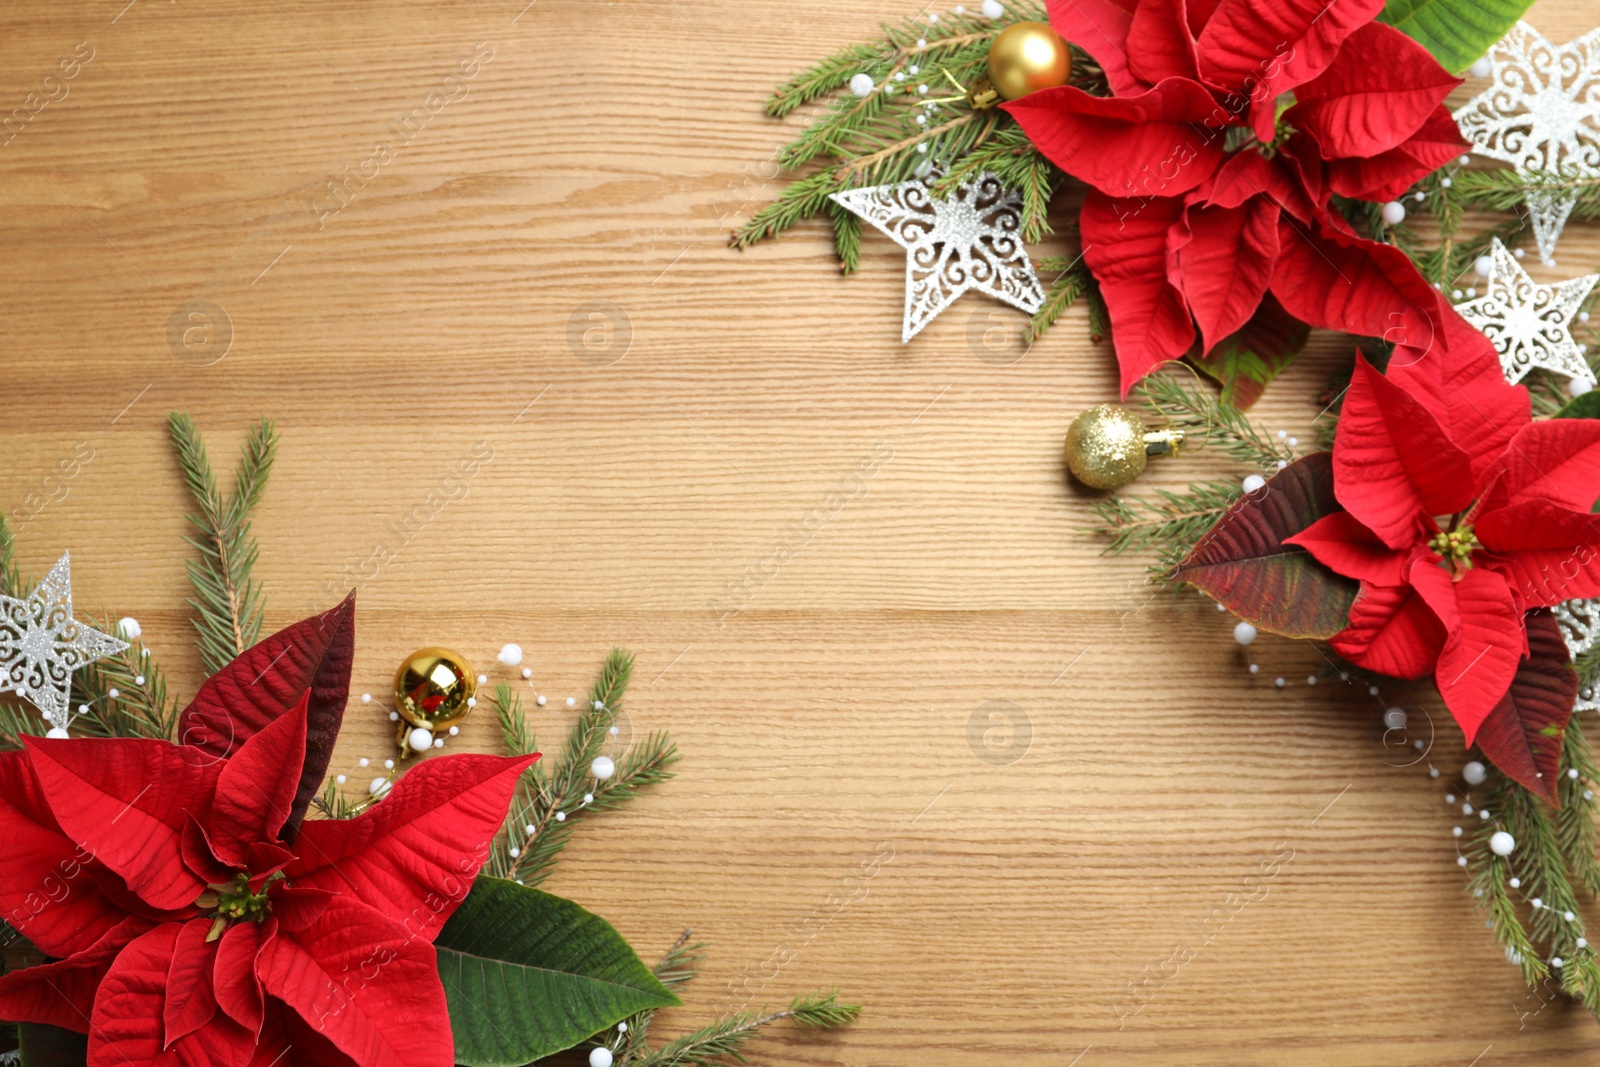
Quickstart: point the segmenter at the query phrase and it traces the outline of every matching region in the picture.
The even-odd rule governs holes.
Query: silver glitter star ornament
[[[830,198],[891,238],[907,251],[906,294],[902,341],[907,342],[969,289],[984,292],[1033,315],[1045,300],[1043,290],[1020,237],[1022,198],[1017,192],[1006,189],[995,175],[986,173],[956,187],[944,201],[932,196],[931,179],[833,193]]]
[[[1574,661],[1600,643],[1600,600],[1572,600],[1556,606],[1552,612]],[[1581,686],[1575,704],[1574,713],[1590,710],[1600,710],[1600,697],[1593,686]]]
[[[1490,253],[1491,264],[1486,296],[1457,306],[1456,310],[1489,338],[1497,350],[1505,376],[1514,385],[1538,366],[1594,387],[1596,378],[1570,330],[1600,275],[1591,275],[1549,286],[1536,284],[1501,242],[1495,238]]]
[[[1455,113],[1454,118],[1478,154],[1511,163],[1522,180],[1532,183],[1553,176],[1577,180],[1600,178],[1600,28],[1558,48],[1527,23],[1520,22],[1488,52],[1492,85]],[[1578,198],[1574,190],[1533,191],[1527,197],[1541,259],[1553,266],[1555,246]]]
[[[64,554],[26,599],[0,595],[0,691],[13,691],[37,706],[55,729],[64,731],[71,721],[69,694],[73,670],[129,648],[127,643],[75,620],[72,615],[69,554]]]

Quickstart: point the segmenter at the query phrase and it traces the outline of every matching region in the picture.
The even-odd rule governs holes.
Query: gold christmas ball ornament
[[[1019,22],[1008,27],[996,36],[990,47],[987,67],[988,79],[994,91],[1007,100],[1015,100],[1040,90],[1067,84],[1071,70],[1071,57],[1067,42],[1047,24],[1039,22]]]
[[[1141,419],[1126,408],[1116,404],[1101,404],[1083,411],[1072,423],[1065,440],[1065,455],[1068,468],[1079,481],[1094,489],[1106,490],[1122,488],[1135,480],[1145,469],[1149,455],[1177,454],[1185,438],[1181,430],[1149,431]]]
[[[414,728],[435,731],[447,728],[464,717],[471,708],[476,692],[476,675],[463,657],[448,649],[433,647],[415,652],[402,663],[396,673],[394,686],[396,709],[406,724],[400,731],[407,733]]]

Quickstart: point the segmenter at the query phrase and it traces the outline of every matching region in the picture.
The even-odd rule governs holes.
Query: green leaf
[[[1261,630],[1297,638],[1328,639],[1344,630],[1359,587],[1356,581],[1335,574],[1300,548],[1282,543],[1330,513],[1342,510],[1334,498],[1331,453],[1318,452],[1294,462],[1269,480],[1264,488],[1243,497],[1230,508],[1177,567],[1173,579],[1194,585]]]
[[[1488,759],[1506,775],[1554,806],[1560,806],[1558,791],[1564,736],[1578,693],[1578,677],[1558,624],[1546,609],[1529,613],[1526,620],[1529,657],[1520,665],[1507,693],[1480,726],[1474,741]]]
[[[1272,295],[1268,294],[1255,314],[1238,332],[1224,339],[1207,355],[1191,354],[1192,362],[1202,371],[1223,385],[1222,402],[1243,410],[1257,401],[1268,383],[1289,366],[1305,347],[1310,337],[1310,327],[1291,316]]]
[[[465,901],[443,927],[436,942],[439,973],[447,995],[458,1063],[470,1067],[516,1067],[572,1046],[638,1012],[680,1004],[678,998],[658,980],[610,924],[571,901],[505,880],[479,877]]]
[[[1553,417],[1557,418],[1600,418],[1600,390],[1593,390],[1571,400]]]
[[[20,1062],[24,1067],[73,1067],[87,1063],[87,1036],[53,1026],[33,1023],[19,1024]]]
[[[1427,48],[1444,67],[1459,74],[1481,57],[1515,25],[1532,5],[1532,0],[1390,0],[1378,20],[1397,27]]]

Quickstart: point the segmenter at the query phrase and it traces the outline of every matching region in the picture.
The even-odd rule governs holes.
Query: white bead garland
[[[1248,646],[1256,640],[1258,631],[1255,626],[1247,622],[1241,621],[1234,628],[1234,639],[1240,646]]]
[[[1508,832],[1502,830],[1496,832],[1491,836],[1489,844],[1491,851],[1498,856],[1507,857],[1515,850],[1516,843],[1514,837]]]
[[[615,771],[615,764],[611,758],[604,756],[599,756],[594,759],[591,765],[591,772],[596,779],[602,781],[610,779]]]

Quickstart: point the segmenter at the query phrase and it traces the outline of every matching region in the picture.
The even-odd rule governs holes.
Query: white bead
[[[1314,686],[1318,684],[1318,679],[1316,675],[1309,675],[1306,680],[1306,684],[1309,686]]]
[[[1575,919],[1575,913],[1569,910],[1563,912],[1563,919],[1567,922],[1573,922]]]
[[[926,154],[928,147],[927,142],[917,143],[917,150],[919,154]]]
[[[1242,484],[1243,491],[1247,494],[1253,493],[1265,487],[1266,482],[1265,478],[1258,474],[1252,474],[1243,479]]]
[[[478,685],[483,685],[487,683],[488,679],[486,675],[479,674],[476,680]]]
[[[433,747],[433,735],[428,729],[417,727],[410,731],[407,737],[407,744],[414,751],[421,752]]]
[[[589,1060],[590,1067],[613,1067],[613,1056],[609,1049],[602,1047],[596,1047],[590,1051]]]
[[[925,95],[929,90],[929,86],[924,83],[918,85],[918,93]]]
[[[915,75],[919,73],[919,67],[916,65],[912,65],[908,68],[910,74]]]
[[[1464,831],[1462,827],[1458,826],[1452,828],[1452,835],[1458,838],[1462,836]]]
[[[935,24],[939,21],[939,17],[937,13],[929,13],[928,20],[930,24]]]
[[[1284,440],[1287,438],[1288,434],[1286,430],[1278,430],[1277,433],[1277,438],[1280,440]]]
[[[1408,716],[1404,709],[1396,707],[1385,712],[1384,720],[1387,727],[1395,730],[1404,729],[1408,721]]]
[[[1257,628],[1248,622],[1240,621],[1234,629],[1234,639],[1242,646],[1248,646],[1256,640],[1257,634]]]
[[[1478,294],[1477,289],[1473,287],[1468,287],[1465,292],[1468,299],[1475,299]]]
[[[1552,966],[1559,968],[1563,966],[1563,962],[1561,957],[1552,957],[1551,962]]]
[[[623,1033],[628,1032],[628,1024],[624,1021],[617,1024],[618,1032]],[[959,4],[955,9],[958,14],[963,12],[964,10]]]
[[[513,846],[508,849],[508,853],[511,858],[517,858],[520,854],[520,849],[514,846]]]
[[[1248,669],[1251,674],[1255,674],[1259,673],[1259,665],[1254,663],[1250,663]]]
[[[53,727],[47,731],[45,737],[55,739],[65,739],[70,736],[67,730],[57,727]]]
[[[1474,810],[1473,805],[1469,803],[1462,803],[1462,813],[1465,815],[1471,815]]]
[[[1480,809],[1478,813],[1480,820],[1486,821],[1491,817],[1490,812],[1486,809]]]
[[[108,691],[108,696],[113,699],[120,697],[120,691],[116,688],[110,688]]]
[[[1493,261],[1492,257],[1486,255],[1478,258],[1475,262],[1474,268],[1477,275],[1482,278],[1486,279],[1491,276],[1493,265]]]
[[[1593,799],[1593,792],[1590,790],[1584,790],[1583,796],[1586,801]]]
[[[142,628],[136,619],[132,617],[122,617],[117,624],[117,633],[122,639],[130,641],[138,639],[142,633]]]
[[[469,697],[466,702],[466,704],[469,709],[475,707],[477,702],[475,697]]]
[[[1464,291],[1458,288],[1452,290],[1452,299],[1459,301],[1463,299],[1465,295]]]
[[[1451,794],[1447,794],[1446,799],[1447,804],[1454,804],[1456,801],[1456,797],[1453,793]]]
[[[526,680],[531,678],[533,671],[529,668],[524,668],[521,673],[521,677]]]
[[[926,125],[927,121],[926,115],[921,114],[915,115],[915,122],[920,125]]]
[[[1514,257],[1520,260],[1525,258],[1526,252],[1524,248],[1516,248],[1513,253]]]
[[[1520,879],[1516,877],[1511,877],[1508,882],[1511,889],[1519,889],[1521,885]]]
[[[593,793],[586,793],[583,798],[584,804],[592,803],[593,799]]]
[[[1576,940],[1576,947],[1580,949],[1587,948],[1588,944],[1586,938],[1580,937]]]
[[[1446,177],[1441,180],[1441,186],[1448,189],[1453,187],[1453,178]]]
[[[1486,765],[1479,761],[1474,760],[1465,764],[1462,769],[1462,778],[1470,785],[1481,785],[1486,780],[1487,772]]]
[[[1543,908],[1543,903],[1542,899],[1538,897],[1534,897],[1530,902],[1530,906],[1535,910]]]
[[[1474,62],[1468,69],[1469,74],[1474,78],[1478,79],[1482,79],[1490,77],[1493,71],[1493,65],[1489,58],[1485,56]]]
[[[1440,773],[1438,769],[1430,766],[1429,773],[1429,777],[1435,779],[1439,777]]]
[[[78,707],[78,712],[81,714],[86,714],[89,710],[89,704],[80,704]]]
[[[871,94],[875,87],[873,78],[865,72],[856,74],[850,79],[849,86],[852,93],[858,97],[865,97]],[[517,646],[508,644],[502,651],[502,661],[509,666],[513,666],[520,661],[521,653]],[[516,649],[516,659],[508,661],[504,659],[507,650]]]
[[[527,835],[532,836],[536,833],[536,829],[535,825],[530,823],[525,825],[524,829]]]
[[[1288,465],[1288,461],[1281,459],[1277,461],[1276,466],[1278,470],[1284,470]]]
[[[383,796],[390,790],[390,784],[387,778],[383,777],[373,778],[368,787],[369,794],[375,797]]]
[[[433,740],[432,747],[436,749],[444,748],[445,739],[441,737]]]
[[[605,709],[605,705],[602,701],[596,700],[592,702],[592,710],[600,711]]]
[[[1494,833],[1490,838],[1489,845],[1492,852],[1497,855],[1503,857],[1509,856],[1514,850],[1516,843],[1514,837],[1509,833],[1502,830]]]
[[[1462,155],[1459,159],[1460,166],[1466,166],[1470,165],[1471,159],[1470,155]]]
[[[1402,224],[1407,216],[1406,209],[1399,201],[1390,201],[1384,205],[1381,211],[1382,218],[1385,223],[1392,226]]]
[[[367,704],[371,703],[372,698],[370,693],[363,693],[361,696],[361,701],[363,704]]]
[[[451,725],[448,730],[448,734],[451,736],[458,736],[460,731],[459,726]]]
[[[1466,867],[1468,863],[1466,856],[1459,856],[1457,862],[1459,867]]]
[[[1591,313],[1588,311],[1583,311],[1579,313],[1578,317],[1580,321],[1586,323],[1591,320]]]
[[[547,697],[541,694],[536,699],[536,704],[539,706],[545,706],[547,702]]]
[[[614,737],[618,736],[619,732],[619,728],[615,726],[611,726],[608,732],[610,736]]]
[[[400,717],[398,711],[390,711],[389,714],[389,720],[392,722],[398,721]]]
[[[395,764],[395,760],[391,759],[384,760],[384,765],[385,769],[393,770]]]
[[[347,782],[347,776],[343,774],[340,774],[335,777],[336,784],[343,785]]]
[[[1288,439],[1288,443],[1291,448],[1298,446],[1298,438],[1291,435]]]
[[[1579,776],[1579,771],[1575,768],[1570,768],[1567,773],[1569,779],[1576,780]]]
[[[135,683],[138,685],[144,685],[146,681],[145,676],[139,675],[135,677]]]
[[[1287,683],[1285,678],[1280,676],[1280,677],[1275,678],[1275,686],[1279,688],[1284,688]]]
[[[363,757],[358,760],[358,766],[362,768],[366,768],[369,764],[369,758]]]
[[[981,7],[981,14],[985,17],[991,19],[997,19],[1003,16],[1005,10],[1002,4],[997,0],[983,0]]]
[[[1224,612],[1227,610],[1225,604],[1219,602],[1215,606],[1218,612]]]
[[[1422,191],[1418,191],[1414,196],[1414,200],[1419,203],[1426,201],[1426,193]]]
[[[565,812],[556,812],[555,817],[556,821],[560,822],[564,822],[567,817]]]
[[[615,772],[615,764],[611,758],[604,756],[599,756],[594,759],[591,765],[591,772],[596,779],[602,781],[610,779]]]

